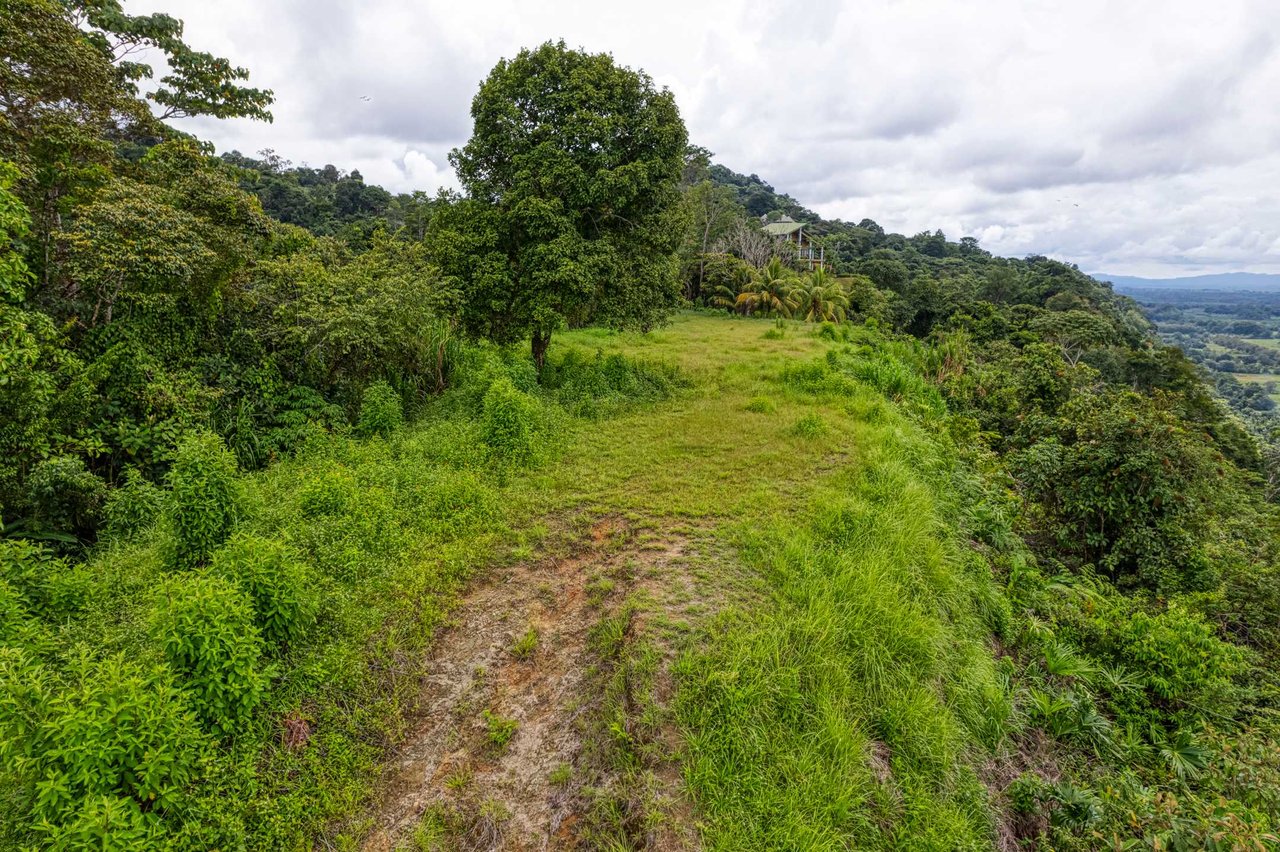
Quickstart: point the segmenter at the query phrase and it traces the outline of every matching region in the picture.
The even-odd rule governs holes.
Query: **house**
[[[806,230],[806,223],[798,222],[785,215],[776,221],[763,223],[762,231],[778,240],[788,242],[796,253],[795,257],[798,264],[810,270],[825,268],[825,248],[814,244]]]

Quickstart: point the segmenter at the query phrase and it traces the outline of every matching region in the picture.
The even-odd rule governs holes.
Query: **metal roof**
[[[763,225],[762,230],[766,233],[775,236],[782,236],[794,233],[804,227],[804,223],[789,221],[779,221]]]

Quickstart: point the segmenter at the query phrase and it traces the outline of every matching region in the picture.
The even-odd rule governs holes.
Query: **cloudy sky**
[[[1162,276],[1227,271],[1280,272],[1280,4],[1273,0],[1127,0],[890,0],[783,2],[760,0],[646,0],[639,2],[368,0],[127,0],[130,12],[165,10],[185,20],[187,41],[251,68],[253,84],[276,91],[275,124],[190,119],[184,127],[224,149],[251,154],[268,147],[296,163],[358,168],[368,180],[399,192],[454,184],[445,155],[469,135],[469,104],[480,80],[498,59],[551,38],[611,54],[623,64],[644,69],[675,94],[694,141],[711,149],[720,163],[761,177],[828,217],[873,218],[889,229],[909,234],[939,227],[953,240],[968,234],[999,255],[1039,253],[1074,261],[1087,271]]]

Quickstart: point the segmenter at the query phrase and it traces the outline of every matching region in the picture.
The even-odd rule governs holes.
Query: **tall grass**
[[[770,582],[773,598],[756,612],[728,612],[708,631],[705,646],[681,660],[677,713],[687,735],[686,779],[705,815],[704,839],[710,849],[989,849],[994,839],[985,790],[972,767],[1001,739],[1012,707],[981,638],[992,632],[983,616],[998,593],[988,571],[966,570],[966,556],[948,520],[947,489],[950,465],[945,446],[887,404],[882,415],[859,426],[859,460],[818,490],[802,521],[778,517],[763,529],[757,518],[742,534],[743,553]],[[837,360],[788,372],[783,381],[824,398],[843,390],[862,400],[849,381],[868,384],[911,405],[932,406],[933,396],[899,360],[887,355],[857,364]]]

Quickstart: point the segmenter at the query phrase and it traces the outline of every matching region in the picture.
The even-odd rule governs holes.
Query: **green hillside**
[[[473,135],[450,156],[463,191],[393,196],[350,172],[224,155],[164,123],[171,116],[268,119],[273,94],[247,86],[248,71],[189,47],[175,18],[128,14],[117,2],[12,0],[0,25],[0,641],[0,848],[137,850],[812,849],[1265,849],[1280,846],[1280,627],[1280,454],[1273,436],[1234,413],[1180,348],[1163,345],[1135,303],[1063,261],[995,257],[975,240],[824,220],[764,182],[717,165],[689,138],[672,93],[610,57],[550,41],[497,63],[472,101]],[[760,221],[801,218],[812,245],[779,241]],[[137,57],[164,55],[171,73],[159,79]]]

